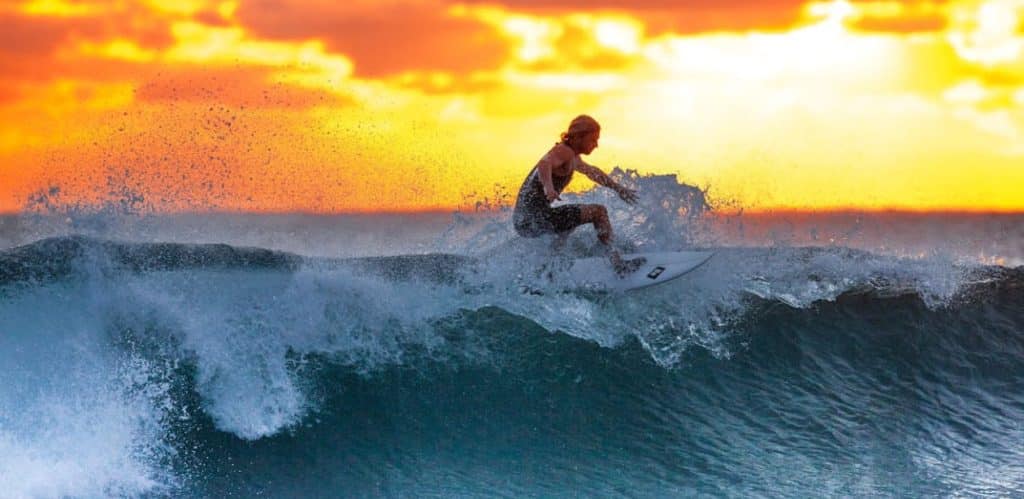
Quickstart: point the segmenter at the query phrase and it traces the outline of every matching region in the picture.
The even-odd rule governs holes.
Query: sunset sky
[[[589,113],[603,124],[600,147],[587,160],[607,170],[617,165],[647,174],[677,174],[682,181],[709,188],[709,196],[746,209],[875,209],[1024,211],[1024,0],[942,1],[662,0],[505,0],[494,2],[440,0],[0,1],[0,212],[54,205],[115,203],[139,210],[174,211],[220,210],[345,212],[449,209],[511,192],[576,114]],[[573,190],[590,188],[589,180],[576,180]]]

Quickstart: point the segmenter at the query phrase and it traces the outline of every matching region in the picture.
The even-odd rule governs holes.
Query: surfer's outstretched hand
[[[621,186],[617,186],[616,190],[622,200],[631,205],[635,205],[638,199],[637,196],[636,191],[620,185]]]

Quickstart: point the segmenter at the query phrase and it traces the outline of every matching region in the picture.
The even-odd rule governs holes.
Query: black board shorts
[[[514,228],[520,236],[532,238],[547,234],[556,234],[569,232],[583,224],[581,206],[577,204],[569,204],[552,208],[548,206],[536,206],[515,214]]]

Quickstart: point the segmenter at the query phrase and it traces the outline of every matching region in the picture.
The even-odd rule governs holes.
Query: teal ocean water
[[[5,497],[823,497],[1017,496],[1024,494],[1024,300],[1022,217],[1004,215],[834,215],[826,217],[716,217],[700,213],[662,179],[643,180],[650,204],[635,211],[612,210],[624,249],[710,248],[718,252],[708,264],[682,279],[634,293],[569,292],[546,280],[547,243],[513,240],[506,213],[346,217],[226,215],[116,216],[104,212],[29,214],[7,218],[0,229],[0,479]],[[576,233],[565,251],[593,254],[591,228]]]

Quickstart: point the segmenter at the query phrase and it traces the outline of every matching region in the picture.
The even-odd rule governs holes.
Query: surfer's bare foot
[[[627,260],[622,259],[618,252],[614,252],[611,256],[611,261],[616,274],[620,277],[624,277],[629,274],[636,271],[637,269],[647,261],[645,257],[640,257]]]

